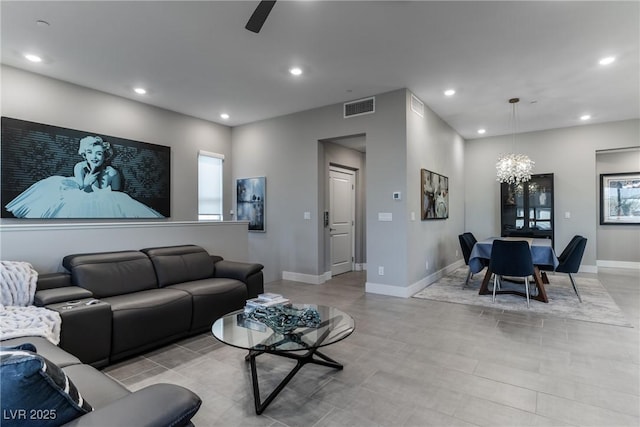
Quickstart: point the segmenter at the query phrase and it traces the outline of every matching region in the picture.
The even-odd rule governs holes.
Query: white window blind
[[[199,220],[223,220],[223,167],[224,155],[204,151],[200,150],[198,156],[198,216]]]

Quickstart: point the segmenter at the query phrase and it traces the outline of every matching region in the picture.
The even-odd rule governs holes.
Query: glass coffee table
[[[220,318],[212,325],[212,332],[215,338],[225,344],[250,351],[244,359],[250,362],[256,414],[261,414],[304,365],[308,363],[316,364],[341,370],[344,366],[320,352],[319,348],[328,346],[342,340],[352,334],[355,328],[355,323],[352,317],[346,313],[334,307],[308,304],[302,305],[293,304],[293,308],[311,308],[317,310],[320,316],[320,324],[316,327],[300,327],[289,333],[279,333],[262,323],[248,318],[244,310],[235,311]],[[296,365],[275,388],[264,401],[261,401],[256,364],[256,357],[264,353],[271,354],[296,360]]]

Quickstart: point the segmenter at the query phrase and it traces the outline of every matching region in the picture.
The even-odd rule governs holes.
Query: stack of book
[[[250,310],[257,308],[263,308],[270,307],[278,305],[291,305],[290,300],[286,298],[279,294],[271,293],[262,293],[264,294],[259,294],[257,298],[250,299],[246,301],[245,311]]]

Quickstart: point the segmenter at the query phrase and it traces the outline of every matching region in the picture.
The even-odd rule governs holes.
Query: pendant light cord
[[[508,103],[512,104],[511,124],[512,132],[512,151],[515,155],[516,151],[516,135],[518,131],[517,111],[516,105],[519,101],[519,98],[511,98]]]

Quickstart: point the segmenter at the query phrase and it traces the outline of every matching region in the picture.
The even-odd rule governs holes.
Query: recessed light
[[[449,90],[445,90],[444,93],[445,96],[452,96],[457,92],[453,89],[447,89]]]
[[[602,65],[608,65],[614,62],[615,61],[615,57],[611,56],[610,57],[606,57],[599,60],[599,64]]]
[[[28,60],[32,62],[37,63],[42,62],[42,58],[41,57],[34,54],[25,54],[24,57]]]
[[[585,121],[591,119],[591,115],[585,114],[580,117],[580,120]]]
[[[225,113],[221,113],[223,114],[220,114],[220,117],[225,120],[229,119],[230,115],[229,117],[229,114]]]
[[[478,129],[477,132],[478,134],[482,134],[486,133],[486,129]]]
[[[294,75],[295,76],[300,76],[303,72],[301,68],[297,67],[293,67],[289,69],[290,74]]]
[[[146,94],[147,93],[146,89],[139,87],[135,88],[134,89],[134,90],[137,94],[142,95]]]

